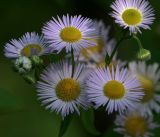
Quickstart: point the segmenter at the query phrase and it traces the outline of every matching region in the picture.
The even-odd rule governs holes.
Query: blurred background
[[[45,110],[44,107],[40,106],[40,102],[37,101],[36,92],[35,88],[31,85],[27,84],[17,73],[13,72],[12,68],[12,64],[10,60],[6,59],[3,54],[4,44],[13,38],[18,38],[26,32],[30,32],[35,31],[41,34],[41,29],[43,25],[46,21],[50,20],[52,16],[67,14],[68,13],[72,15],[82,14],[84,16],[99,20],[99,19],[103,20],[106,24],[111,26],[111,30],[110,37],[118,37],[118,33],[120,29],[117,25],[114,24],[112,18],[107,14],[111,12],[110,5],[114,0],[1,0],[0,3],[0,70],[0,137],[57,137],[58,131],[60,124],[60,117],[55,114]],[[152,53],[152,57],[151,62],[160,62],[160,0],[150,0],[151,5],[154,7],[156,15],[156,21],[152,26],[152,30],[143,31],[142,35],[139,36],[145,48],[150,50]],[[85,130],[78,116],[73,118],[73,120],[67,132],[64,137],[91,137]],[[119,57],[123,60],[132,60],[135,56],[138,47],[135,41],[130,40],[123,43],[119,50]],[[116,134],[110,130],[107,134],[103,135],[108,137],[115,136],[121,136]],[[159,133],[157,129],[155,132],[155,137],[160,136],[160,131]],[[160,122],[158,114],[155,120]],[[102,123],[104,126],[108,122]]]

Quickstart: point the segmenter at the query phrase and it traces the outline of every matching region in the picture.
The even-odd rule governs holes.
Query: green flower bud
[[[24,74],[29,72],[32,68],[32,63],[30,59],[26,57],[20,57],[16,59],[14,63],[14,67],[17,72],[21,74]]]
[[[43,64],[43,60],[38,56],[32,56],[31,59],[32,63],[36,66]]]
[[[151,57],[151,52],[149,50],[141,48],[137,54],[137,58],[141,60],[149,60]]]

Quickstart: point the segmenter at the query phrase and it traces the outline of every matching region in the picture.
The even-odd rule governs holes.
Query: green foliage
[[[94,123],[94,118],[95,120],[94,114],[94,110],[92,109],[90,109],[86,111],[82,110],[81,113],[81,118],[83,125],[87,132],[91,134],[92,135],[96,136],[100,135],[100,132],[95,128]]]

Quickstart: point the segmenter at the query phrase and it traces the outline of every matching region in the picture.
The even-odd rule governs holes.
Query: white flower
[[[27,33],[25,34],[19,39],[18,40],[14,39],[11,40],[10,43],[8,43],[6,44],[4,52],[5,52],[5,56],[9,58],[17,58],[21,56],[30,57],[35,56],[33,55],[40,56],[45,54],[49,54],[50,53],[50,49],[46,43],[45,38],[44,40],[43,36],[40,36],[34,32],[30,33]]]
[[[108,113],[112,113],[113,111],[117,111],[121,113],[125,111],[127,108],[130,109],[134,109],[135,104],[143,97],[143,93],[137,92],[137,91],[141,90],[140,85],[136,78],[126,69],[119,69],[118,65],[116,68],[112,67],[112,69],[111,71],[109,67],[103,69],[101,68],[100,70],[100,68],[92,72],[91,73],[87,81],[87,91],[88,97],[90,102],[94,102],[95,104],[95,108],[97,108],[101,106],[105,106]]]
[[[140,29],[141,28],[146,29],[150,29],[149,24],[150,26],[153,22],[155,18],[154,17],[153,9],[152,8],[147,0],[116,0],[111,6],[113,10],[113,12],[111,14],[112,17],[115,18],[115,22],[119,24],[123,27],[125,28],[129,28],[130,32],[132,33],[141,32]]]
[[[84,69],[84,65],[80,64],[79,64],[75,67],[73,77],[72,74],[72,66],[70,63],[66,62],[60,62],[62,63],[54,64],[50,65],[43,73],[41,76],[41,81],[39,81],[37,86],[39,99],[42,100],[42,104],[46,106],[46,108],[61,114],[63,118],[71,113],[76,112],[79,114],[79,106],[85,109],[87,108],[89,104],[87,100],[86,94],[84,90],[85,84],[84,79],[86,76],[85,70]]]
[[[142,86],[143,90],[140,91],[145,93],[143,94],[145,94],[141,102],[140,106],[138,106],[141,111],[143,114],[152,115],[152,110],[158,113],[160,113],[160,94],[159,96],[160,90],[160,81],[159,83],[160,78],[160,74],[159,65],[156,63],[146,66],[148,65],[144,62],[140,62],[136,63],[137,62],[131,62],[129,65],[130,70],[134,73],[139,80]]]
[[[124,137],[148,137],[153,136],[152,130],[154,130],[154,129],[159,127],[159,125],[157,125],[157,124],[153,122],[153,117],[149,116],[150,117],[141,114],[141,113],[138,112],[140,111],[132,111],[128,112],[122,115],[118,115],[116,118],[115,123],[117,127],[113,130],[119,133],[124,135]]]
[[[63,16],[61,20],[59,16],[57,16],[57,18],[58,19],[54,18],[48,22],[46,24],[43,28],[43,32],[45,37],[46,38],[53,49],[59,52],[63,49],[65,48],[66,50],[66,52],[70,52],[73,47],[73,49],[75,52],[79,52],[82,48],[85,48],[89,46],[94,46],[95,44],[96,43],[90,40],[96,37],[97,37],[95,28],[92,27],[92,21],[91,19],[82,17],[81,15],[77,16],[72,16],[66,15],[68,16]]]

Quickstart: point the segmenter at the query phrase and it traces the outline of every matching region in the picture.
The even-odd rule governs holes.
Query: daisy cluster
[[[117,116],[115,122],[116,126],[115,131],[122,134],[126,137],[147,137],[152,136],[151,130],[159,126],[153,122],[153,113],[160,113],[160,74],[159,65],[155,63],[149,65],[144,61],[139,61],[127,62],[117,58],[117,50],[109,63],[107,63],[107,57],[110,57],[116,48],[116,43],[115,39],[109,37],[110,27],[106,27],[103,21],[98,21],[83,17],[81,15],[75,16],[68,15],[54,17],[43,26],[41,36],[34,32],[24,34],[20,39],[12,39],[5,47],[5,56],[14,60],[15,66],[19,73],[26,76],[32,71],[35,70],[41,66],[45,67],[36,83],[37,92],[38,98],[46,108],[61,115],[63,119],[67,116],[75,112],[80,115],[80,110],[82,109],[86,110],[90,108],[98,109],[104,107],[106,111],[106,115],[116,112]],[[110,6],[113,10],[110,15],[116,20],[114,21],[124,28],[129,30],[129,35],[135,35],[139,32],[141,32],[140,28],[149,29],[154,19],[153,10],[147,0],[117,0]],[[55,63],[54,60],[48,64],[43,60],[43,56],[55,55],[63,52],[66,55],[64,59]]]

